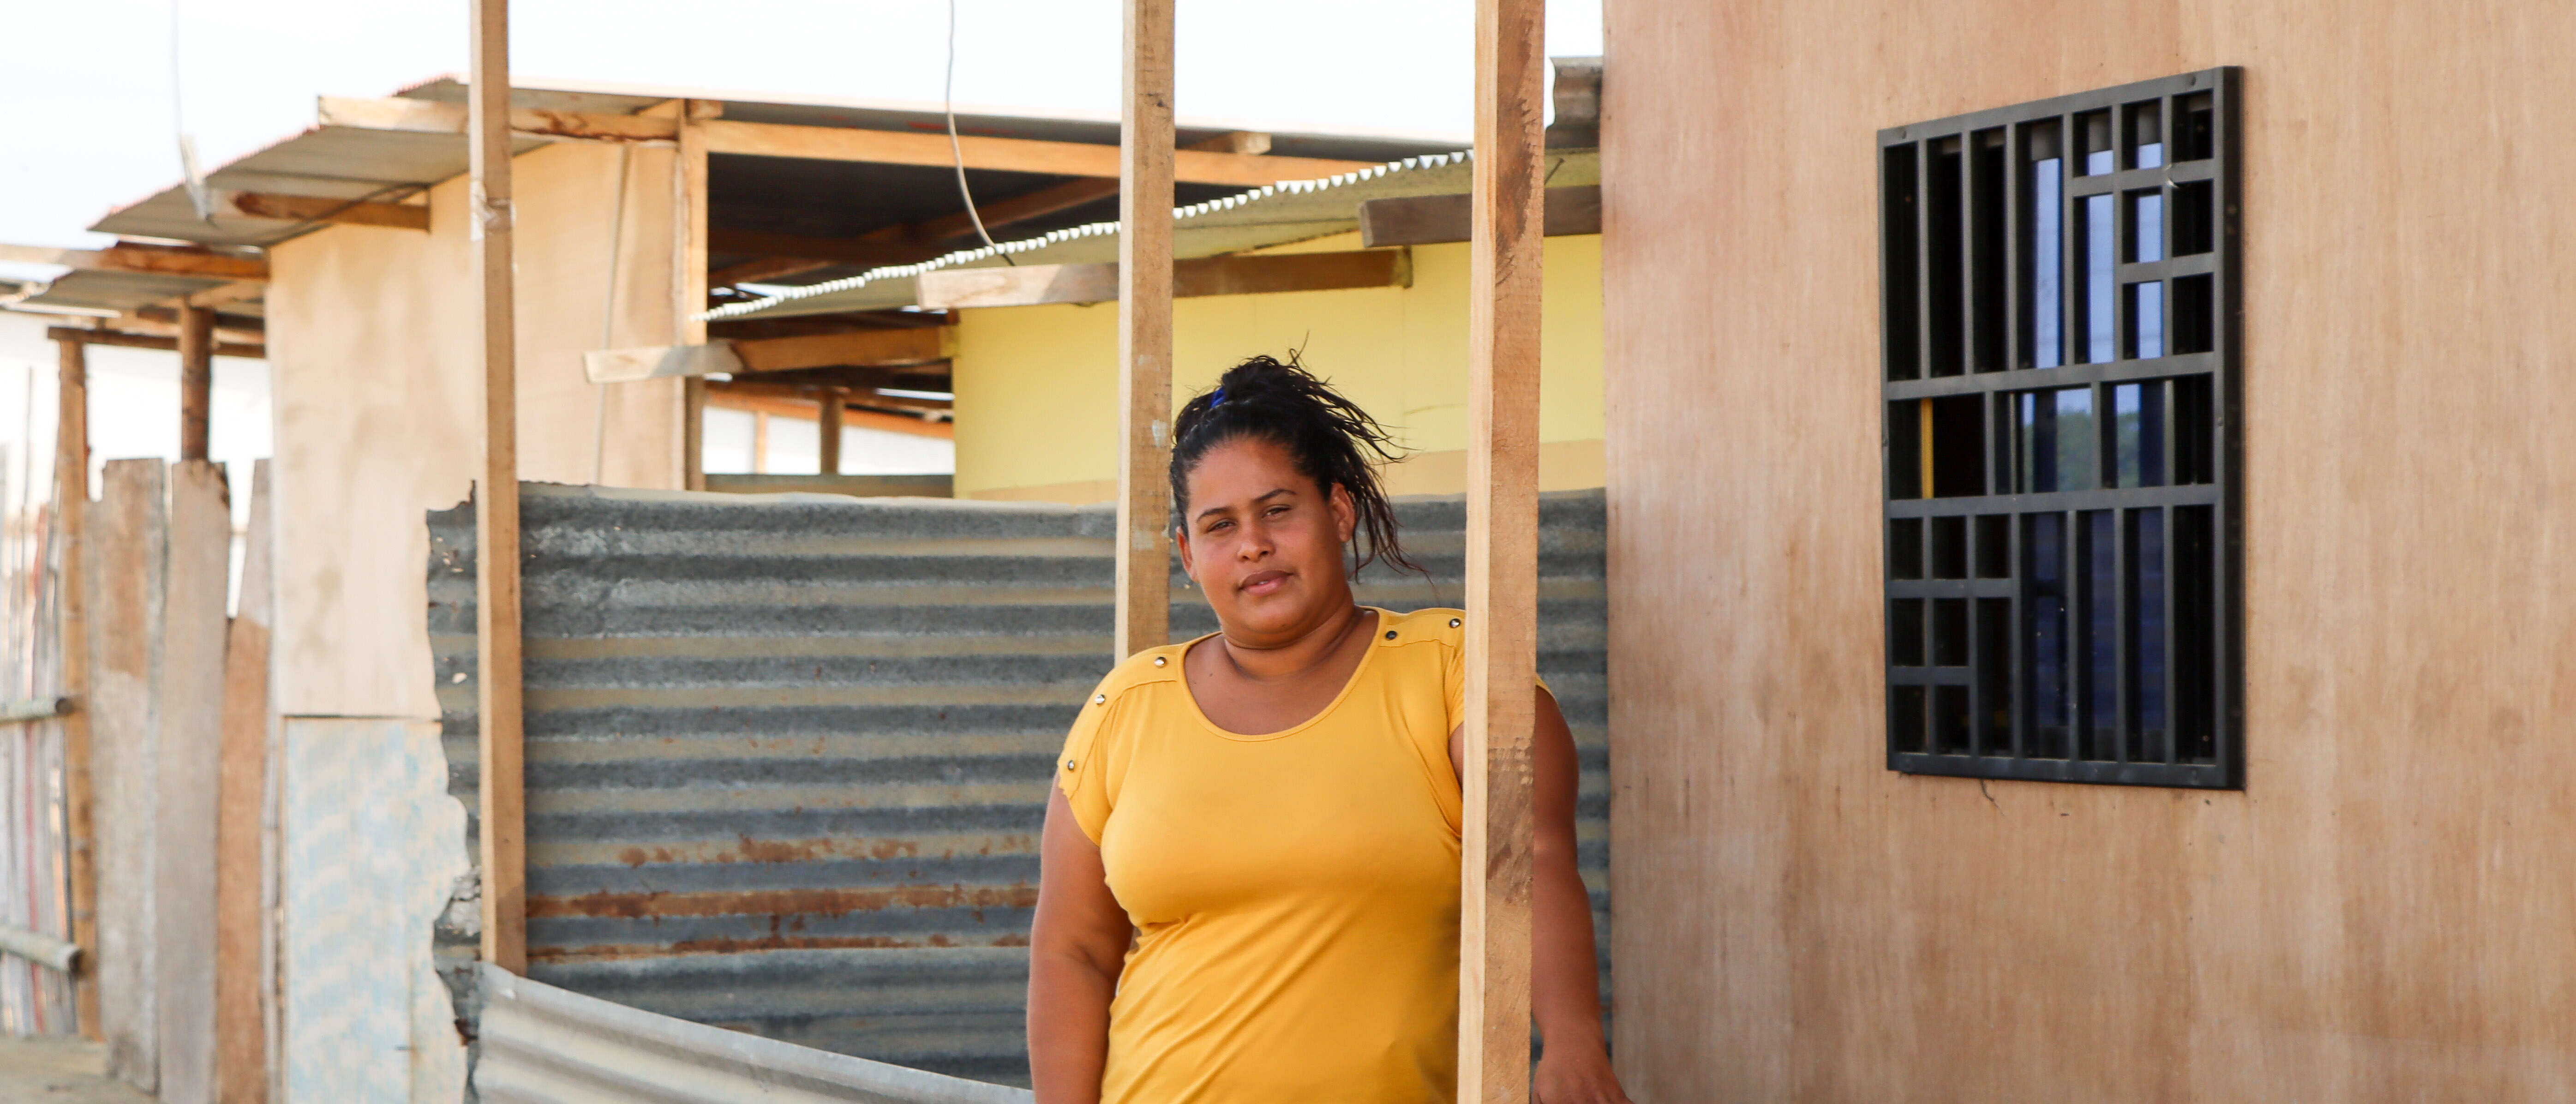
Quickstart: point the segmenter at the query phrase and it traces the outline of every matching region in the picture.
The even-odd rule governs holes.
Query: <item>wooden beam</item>
[[[1181,298],[1411,285],[1409,253],[1397,250],[1268,255],[1231,255],[1180,260],[1171,266],[1170,296]],[[1120,267],[1115,262],[942,270],[922,274],[916,281],[920,303],[926,308],[953,309],[1110,301],[1119,297]]]
[[[209,459],[211,368],[214,352],[214,310],[200,307],[181,307],[179,311],[178,353],[180,362],[179,385],[179,460],[184,461]]]
[[[208,251],[126,245],[94,250],[0,244],[0,261],[59,265],[77,270],[143,273],[241,281],[266,281],[270,269],[264,260]]]
[[[886,367],[933,364],[953,358],[957,332],[949,326],[909,329],[868,330],[819,335],[742,340],[719,340],[697,344],[655,348],[593,351],[585,354],[585,375],[591,383],[635,382],[647,379],[774,372],[831,367]]]
[[[1167,472],[1171,445],[1173,329],[1173,202],[1177,158],[1173,113],[1175,0],[1123,0],[1121,145],[1117,157],[1121,222],[1116,292],[1119,303],[1120,403],[1117,527],[1115,655],[1122,658],[1169,642],[1170,507]],[[1196,152],[1195,157],[1241,157]]]
[[[319,126],[434,134],[467,134],[469,106],[408,98],[359,98],[323,96],[317,103],[317,122]],[[630,142],[668,142],[677,138],[678,122],[668,117],[535,110],[522,108],[508,111],[509,132],[514,136],[554,140],[584,140]]]
[[[66,874],[72,939],[81,948],[81,960],[73,980],[76,1023],[82,1035],[95,1043],[102,1040],[97,972],[98,931],[96,861],[93,827],[95,800],[90,714],[91,688],[84,555],[89,500],[85,345],[80,340],[58,340],[58,422],[54,498],[58,542],[62,550],[58,580],[60,692],[76,700],[78,707],[63,719]]]
[[[820,392],[817,397],[818,419],[818,474],[839,475],[845,409],[843,392],[838,389],[827,389]]]
[[[1379,198],[1358,204],[1362,246],[1373,247],[1422,245],[1464,242],[1471,239],[1471,196],[1463,194]],[[1546,188],[1544,226],[1545,236],[1595,235],[1601,233],[1601,198],[1599,186]]]
[[[145,305],[119,316],[114,324],[123,327],[139,324],[173,327],[170,336],[175,336],[183,307],[205,305],[184,302],[177,306]],[[224,313],[217,310],[213,327],[220,341],[228,334],[240,340],[256,342],[265,338],[265,320],[262,316]]]
[[[46,332],[47,338],[58,342],[71,341],[83,344],[152,349],[166,351],[178,351],[179,343],[176,338],[105,330],[94,330],[66,327],[49,327]],[[264,359],[264,345],[228,344],[219,342],[213,346],[214,355],[252,359]]]
[[[721,121],[707,124],[710,150],[727,154],[948,167],[961,155],[966,168],[1074,176],[1119,178],[1120,149],[1098,144],[965,135],[953,151],[945,134]],[[1368,162],[1200,151],[1172,153],[1166,143],[1164,156],[1173,158],[1175,178],[1182,182],[1253,187],[1289,180],[1313,179],[1374,167]]]
[[[224,660],[224,688],[218,785],[215,999],[217,1102],[246,1104],[268,1100],[268,995],[274,991],[263,950],[267,934],[263,864],[271,709],[271,545],[269,461],[254,464],[237,611],[229,623]]]
[[[816,400],[793,389],[758,383],[711,381],[708,385],[708,405],[715,408],[740,410],[803,420],[817,420],[819,413]],[[842,416],[845,426],[918,436],[954,440],[953,423],[900,414],[845,407]]]
[[[477,283],[483,390],[482,460],[477,498],[477,617],[479,768],[479,827],[483,961],[515,974],[525,973],[525,855],[519,485],[516,460],[515,323],[512,254],[514,222],[509,121],[508,0],[470,0],[472,15],[469,120],[469,207]]]
[[[217,191],[214,202],[219,211],[237,216],[295,222],[314,222],[349,225],[362,225],[423,231],[429,230],[430,208],[425,204],[408,204],[246,191]]]
[[[1544,0],[1477,0],[1471,267],[1466,643],[1465,814],[1463,818],[1458,1095],[1459,1104],[1525,1104],[1530,1099],[1533,801],[1533,749],[1535,721],[1541,272],[1543,233]]]
[[[710,245],[708,148],[701,120],[719,114],[721,105],[682,100],[675,105],[679,143],[675,166],[675,255],[674,316],[678,321],[674,345],[693,346],[707,343],[706,323],[694,317],[706,309],[709,285],[708,260]],[[680,474],[683,490],[705,491],[704,458],[704,414],[706,394],[703,376],[684,377],[681,388],[682,454]]]
[[[897,237],[875,234],[852,238],[828,238],[750,230],[711,228],[708,243],[712,252],[726,254],[751,254],[774,259],[786,258],[842,264],[882,265],[911,263],[937,255],[922,244]]]

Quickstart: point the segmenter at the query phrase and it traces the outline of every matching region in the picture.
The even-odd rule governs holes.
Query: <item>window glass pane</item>
[[[2114,306],[2116,293],[2114,196],[2108,195],[2083,196],[2077,207],[2079,257],[2077,263],[2081,332],[2078,343],[2085,363],[2104,363],[2116,360]],[[2108,158],[2107,152],[2095,156]]]
[[[1890,714],[1891,742],[1897,751],[1920,753],[1925,747],[1926,712],[1925,687],[1918,685],[1896,685],[1890,687]]]
[[[2119,668],[2117,660],[2119,611],[2114,511],[2100,510],[2079,514],[2079,556],[2083,564],[2084,660],[2085,709],[2088,735],[2086,758],[2109,760],[2117,757]]]
[[[2179,507],[2170,511],[2172,529],[2168,546],[2168,578],[2173,591],[2173,626],[2169,660],[2174,666],[2174,697],[2170,706],[2179,762],[2214,762],[2215,750],[2216,636],[2214,518],[2211,506]]]
[[[2161,167],[2164,163],[2164,151],[2161,132],[2161,105],[2155,101],[2131,105],[2126,109],[2130,125],[2129,139],[2132,145],[2130,168],[2148,168]]]
[[[1933,752],[1939,754],[1965,754],[1969,751],[1970,700],[1967,686],[1941,685],[1931,688],[1933,711]]]
[[[2113,387],[2114,435],[2117,447],[2113,485],[2122,488],[2165,486],[2164,459],[2165,383],[2158,381],[2138,384],[2124,384]]]
[[[2153,262],[2163,260],[2163,223],[2164,197],[2160,191],[2130,192],[2131,216],[2127,255],[2131,262]]]
[[[1976,576],[1980,578],[2009,578],[2009,515],[1990,515],[1976,518],[1975,542]]]
[[[1891,601],[1890,634],[1890,650],[1892,665],[1902,667],[1920,667],[1925,665],[1925,617],[1922,599],[1897,599]]]
[[[2050,513],[2024,516],[2023,631],[2028,709],[2025,756],[2043,758],[2069,758],[2072,701],[2069,694],[2068,597],[2066,578],[2065,515]]]
[[[1933,663],[1938,666],[1966,666],[1969,658],[1967,614],[1967,600],[1959,598],[1932,599],[1932,623]]]
[[[1933,577],[1937,579],[1963,579],[1967,577],[1967,518],[1959,516],[1929,518],[1932,538],[1932,561]]]
[[[1919,306],[1917,229],[1918,207],[1916,157],[1917,145],[1908,143],[1883,150],[1883,294],[1885,298],[1884,346],[1888,379],[1895,380],[1915,379],[1919,374]]]
[[[2031,319],[2030,363],[2038,369],[2060,366],[2063,346],[2063,290],[2061,275],[2064,246],[2062,180],[2065,162],[2054,153],[2054,126],[2035,130],[2031,141],[2034,154],[2045,151],[2050,155],[2036,158],[2031,168],[2029,253],[2026,262],[2030,272],[2031,288],[2028,309]]]
[[[1930,143],[1923,190],[1928,245],[1925,308],[1928,322],[1930,374],[1937,377],[1962,373],[1965,356],[1963,286],[1966,278],[1963,257],[1963,222],[1962,185],[1965,160],[1960,137],[1948,137]]]
[[[1890,576],[1897,579],[1923,579],[1923,528],[1921,519],[1896,519],[1889,522],[1890,558]]]
[[[1983,705],[1978,718],[1982,752],[1989,755],[2008,755],[2011,751],[2011,681],[2010,644],[2011,640],[2010,599],[1978,599],[1976,603],[1976,676]],[[2007,519],[1997,517],[1985,520],[2001,522]]]
[[[2157,358],[2165,355],[2164,327],[2164,285],[2161,281],[2127,285],[2129,314],[2131,321],[2131,345],[2129,356],[2136,359]]]
[[[2141,509],[2129,511],[2130,627],[2129,646],[2131,698],[2131,760],[2159,762],[2165,759],[2167,720],[2165,705],[2166,639],[2165,535],[2162,509]]]
[[[2015,489],[2017,493],[2048,493],[2097,489],[2091,388],[2069,388],[2055,390],[2019,393],[2013,405],[2016,441]]]

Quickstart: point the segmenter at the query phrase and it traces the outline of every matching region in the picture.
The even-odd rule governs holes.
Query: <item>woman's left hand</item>
[[[1619,1086],[1605,1051],[1598,1045],[1588,1046],[1546,1046],[1533,1074],[1533,1095],[1537,1104],[1633,1104]]]

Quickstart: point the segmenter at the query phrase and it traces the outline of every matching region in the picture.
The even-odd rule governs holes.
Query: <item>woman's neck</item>
[[[1372,612],[1345,599],[1308,628],[1275,644],[1252,645],[1221,634],[1222,654],[1237,675],[1250,681],[1263,682],[1291,679],[1331,662],[1347,644],[1352,634],[1364,631]]]

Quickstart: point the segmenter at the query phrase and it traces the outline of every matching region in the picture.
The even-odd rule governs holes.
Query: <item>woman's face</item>
[[[1352,603],[1343,553],[1357,519],[1348,493],[1336,486],[1328,496],[1298,470],[1287,448],[1262,438],[1242,438],[1210,449],[1186,478],[1187,506],[1179,528],[1184,569],[1203,592],[1231,640],[1247,644],[1291,640],[1316,627]]]

